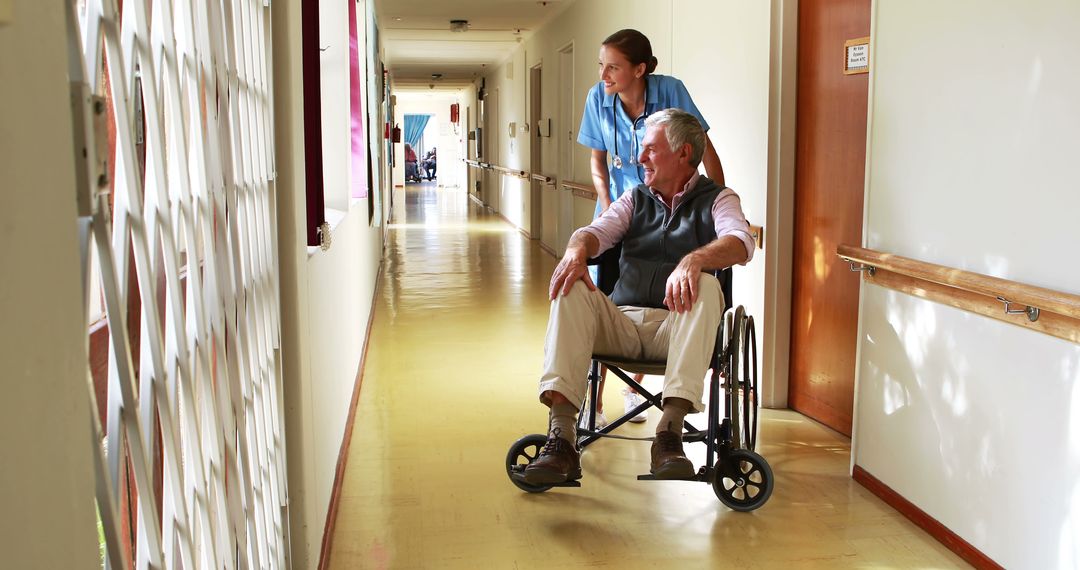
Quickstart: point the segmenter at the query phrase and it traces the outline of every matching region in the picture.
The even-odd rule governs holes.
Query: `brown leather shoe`
[[[683,451],[681,437],[676,433],[664,430],[656,433],[651,449],[651,472],[656,479],[687,479],[694,476],[694,468],[692,462],[686,457]]]
[[[524,469],[523,478],[525,482],[531,485],[549,485],[579,479],[581,475],[581,471],[578,453],[572,444],[563,438],[551,435],[541,450],[537,458]]]

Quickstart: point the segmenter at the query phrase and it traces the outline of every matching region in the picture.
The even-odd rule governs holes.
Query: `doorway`
[[[537,174],[543,173],[542,152],[542,135],[540,127],[542,98],[541,93],[541,64],[530,68],[529,81],[529,94],[530,156],[530,172]],[[543,234],[543,192],[544,184],[533,177],[530,181],[530,220],[529,235],[534,239],[541,239]]]
[[[502,166],[500,160],[499,127],[500,123],[499,102],[499,88],[495,88],[492,92],[485,97],[485,113],[487,121],[485,125],[486,162],[495,165]],[[499,197],[500,191],[501,175],[498,171],[484,169],[483,200],[484,204],[496,211],[500,211]]]
[[[868,93],[868,74],[844,74],[843,63],[845,41],[870,35],[870,0],[804,0],[799,5],[795,196],[793,238],[792,309],[789,405],[796,410],[850,437],[852,428],[859,292],[859,279],[852,278],[835,254],[838,244],[861,244]]]
[[[559,126],[558,130],[559,144],[559,177],[561,181],[574,181],[573,155],[575,142],[574,133],[575,120],[573,96],[574,92],[574,47],[572,42],[559,50]],[[566,188],[558,188],[558,205],[556,247],[559,256],[561,256],[573,230],[573,193]]]

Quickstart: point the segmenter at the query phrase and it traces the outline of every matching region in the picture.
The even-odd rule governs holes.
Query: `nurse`
[[[668,108],[679,108],[695,116],[707,133],[709,127],[682,82],[674,77],[652,74],[658,63],[647,37],[637,30],[623,29],[604,39],[599,52],[599,70],[600,82],[591,88],[587,97],[577,141],[591,149],[591,176],[598,197],[594,215],[595,219],[620,196],[643,182],[644,172],[638,160],[645,129],[645,120],[651,113]],[[702,161],[707,176],[721,186],[726,185],[721,162],[710,140],[706,137],[706,146]],[[596,424],[597,430],[608,422],[603,415],[603,388],[607,370],[603,369],[598,400]],[[624,393],[626,410],[632,409],[645,400],[628,388]],[[642,422],[647,418],[643,412],[629,421]],[[596,281],[595,267],[590,267],[591,278]],[[635,375],[635,380],[641,383],[642,375]]]
[[[645,130],[645,120],[649,114],[667,108],[678,108],[695,115],[707,133],[709,127],[682,82],[674,77],[652,74],[657,65],[649,39],[637,30],[623,29],[604,40],[599,52],[599,73],[601,81],[588,92],[577,142],[591,149],[591,175],[598,197],[594,218],[599,215],[617,198],[643,181],[644,172],[637,160]],[[711,142],[707,139],[703,163],[707,176],[722,187],[725,182],[721,162]]]

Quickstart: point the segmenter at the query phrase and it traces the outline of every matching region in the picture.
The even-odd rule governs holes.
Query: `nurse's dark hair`
[[[646,67],[646,74],[653,74],[659,61],[653,55],[651,44],[648,38],[639,31],[632,29],[623,29],[612,34],[603,41],[601,45],[613,47],[618,50],[635,66],[644,63]]]

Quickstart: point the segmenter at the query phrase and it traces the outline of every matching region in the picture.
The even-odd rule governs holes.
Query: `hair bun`
[[[658,59],[654,56],[652,56],[646,67],[646,73],[650,74],[654,72],[658,64]]]

